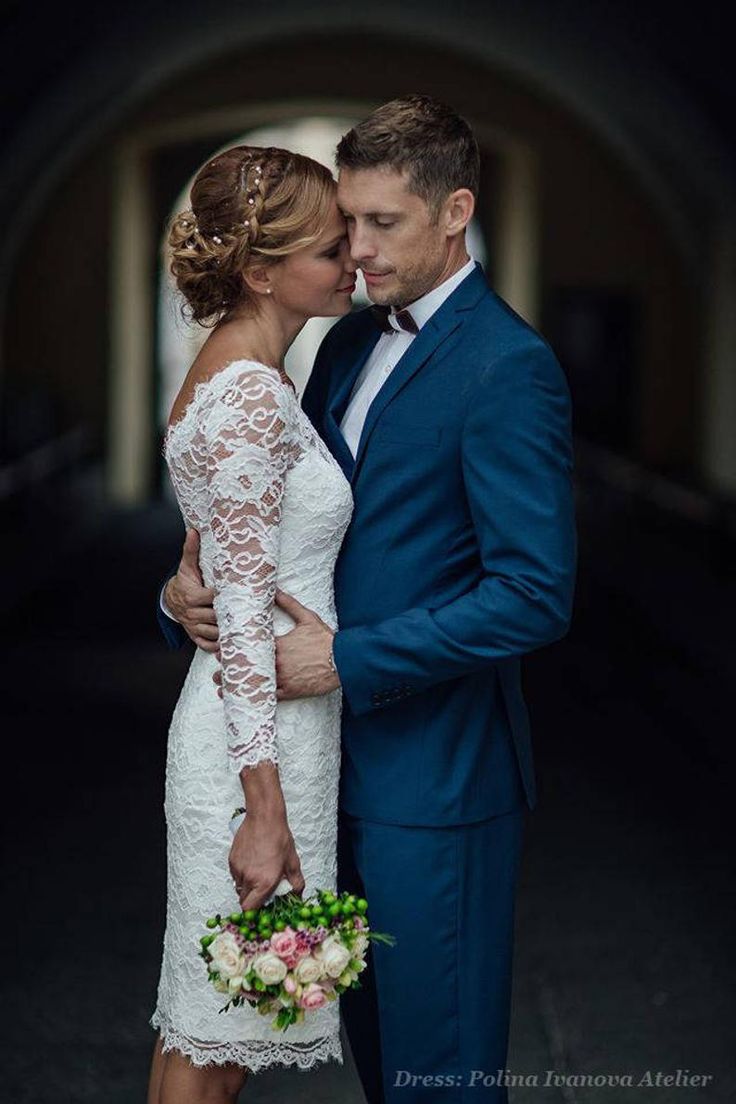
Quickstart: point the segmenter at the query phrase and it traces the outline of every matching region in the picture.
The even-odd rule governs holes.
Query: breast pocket
[[[375,437],[376,441],[382,443],[393,443],[434,447],[439,447],[443,432],[441,427],[410,424],[389,424],[377,426]]]

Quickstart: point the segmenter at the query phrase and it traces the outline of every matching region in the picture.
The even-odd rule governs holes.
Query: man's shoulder
[[[566,388],[565,376],[555,352],[541,333],[496,292],[488,286],[487,291],[477,303],[466,323],[461,360],[467,387],[480,386],[483,391],[493,387],[505,380],[513,381],[515,386],[526,388],[534,379],[556,389]]]
[[[471,331],[476,340],[480,340],[490,355],[502,356],[520,349],[547,353],[554,356],[553,350],[541,333],[493,289],[488,286],[487,293],[479,302],[472,316]]]

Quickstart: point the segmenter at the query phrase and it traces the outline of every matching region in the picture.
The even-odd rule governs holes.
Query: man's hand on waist
[[[164,600],[171,615],[181,626],[196,646],[209,653],[216,653],[220,643],[215,612],[213,606],[214,590],[204,586],[199,564],[199,533],[192,529],[187,531],[181,560],[177,571],[164,588]]]

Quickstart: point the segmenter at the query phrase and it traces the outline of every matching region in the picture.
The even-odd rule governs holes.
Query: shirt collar
[[[476,263],[474,259],[470,258],[463,267],[435,288],[405,308],[409,311],[419,330],[440,307],[452,293],[471,273],[475,269]],[[393,327],[400,332],[404,332],[393,320],[396,310],[391,308],[389,319]]]

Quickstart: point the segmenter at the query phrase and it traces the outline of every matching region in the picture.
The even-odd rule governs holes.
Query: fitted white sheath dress
[[[239,909],[228,865],[231,814],[244,800],[238,771],[267,759],[277,763],[290,826],[305,879],[305,898],[317,888],[335,889],[341,698],[339,690],[322,697],[276,703],[274,637],[291,629],[293,621],[273,604],[277,586],[316,612],[330,627],[337,628],[333,592],[334,565],[352,513],[351,485],[299,406],[296,395],[274,367],[239,359],[198,385],[183,417],[169,428],[163,450],[185,525],[201,532],[200,562],[205,584],[215,588],[223,683],[221,700],[212,679],[218,658],[197,649],[176,706],[169,733],[165,800],[168,866],[167,919],[157,1005],[150,1022],[162,1035],[164,1050],[177,1049],[197,1065],[235,1063],[255,1071],[273,1065],[307,1068],[329,1059],[341,1062],[338,1000],[312,1013],[283,1033],[248,1005],[219,1014],[225,998],[211,987],[198,951],[206,917]]]

